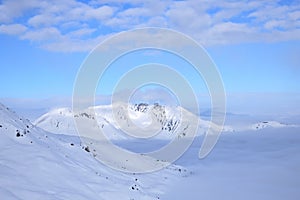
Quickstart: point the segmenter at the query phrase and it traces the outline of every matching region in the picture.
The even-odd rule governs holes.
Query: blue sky
[[[188,35],[204,46],[218,67],[223,79],[227,92],[247,93],[252,92],[300,92],[300,6],[299,1],[206,1],[191,0],[187,1],[150,1],[134,0],[128,1],[110,0],[75,1],[71,0],[55,1],[31,0],[27,1],[5,0],[0,2],[0,39],[1,43],[0,54],[1,61],[0,86],[0,98],[46,98],[58,96],[68,96],[72,95],[74,81],[81,64],[90,51],[100,42],[112,35],[121,31],[150,26],[167,28],[182,32]]]

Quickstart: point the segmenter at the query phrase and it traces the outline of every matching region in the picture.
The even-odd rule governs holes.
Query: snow
[[[73,116],[72,112],[70,108],[57,108],[59,109],[54,109],[38,118],[34,123],[34,124],[44,128],[44,130],[49,131],[55,133],[60,132],[64,134],[73,135],[76,131],[73,120]]]
[[[178,166],[171,166],[159,172],[143,176],[138,174],[128,174],[119,172],[111,169],[101,164],[89,153],[84,150],[78,137],[60,134],[60,135],[51,133],[34,126],[27,121],[19,117],[4,106],[0,105],[0,168],[0,193],[1,199],[88,199],[157,199],[163,192],[168,183],[178,177],[182,176],[178,169],[184,169]],[[19,137],[16,137],[16,130],[29,130],[28,134]],[[157,184],[158,179],[160,183]]]
[[[215,148],[205,159],[199,160],[198,154],[203,138],[203,134],[208,127],[212,125],[207,119],[200,118],[200,127],[198,135],[192,145],[184,155],[172,165],[162,170],[152,173],[141,174],[120,172],[112,169],[102,164],[93,157],[92,148],[89,153],[85,150],[86,145],[81,142],[76,132],[73,119],[73,114],[70,108],[57,108],[45,113],[33,123],[0,104],[0,199],[20,199],[24,200],[41,199],[98,199],[152,199],[189,199],[193,200],[204,199],[260,199],[269,200],[284,199],[295,200],[300,198],[300,125],[298,120],[287,118],[273,119],[235,115],[228,115],[225,128]],[[121,132],[112,114],[110,104],[96,107],[96,115],[99,127],[104,129],[109,139],[116,145],[135,152],[147,152],[163,147],[173,136],[173,132],[168,129],[162,131],[167,137],[158,136],[146,141],[132,138]],[[135,111],[133,106],[131,111],[126,117],[132,118],[135,125],[146,126],[152,118],[147,117],[147,112],[152,112],[150,107],[143,112]],[[176,110],[167,107],[163,125],[168,124],[171,119],[175,121],[180,119],[180,115],[176,114]],[[177,108],[182,112],[187,112],[181,108]]]
[[[190,199],[194,200],[199,199],[243,199],[247,200],[260,199],[269,199],[276,200],[285,199],[294,200],[299,199],[300,195],[299,187],[300,185],[300,141],[299,128],[291,128],[277,129],[272,128],[268,129],[262,129],[258,131],[248,131],[237,134],[231,134],[222,135],[215,148],[211,154],[205,159],[200,161],[195,159],[197,154],[200,143],[196,142],[184,156],[175,163],[184,165],[188,169],[193,171],[193,175],[171,184],[166,193],[161,199]]]

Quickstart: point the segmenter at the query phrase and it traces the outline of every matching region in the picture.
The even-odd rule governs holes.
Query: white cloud
[[[75,37],[79,37],[89,35],[96,31],[98,29],[85,28],[81,28],[83,29],[79,29],[75,31],[70,32],[69,35]]]
[[[61,34],[58,29],[54,28],[55,27],[51,27],[49,28],[45,28],[32,31],[29,31],[25,33],[25,34],[21,36],[21,39],[25,39],[33,41],[53,41],[62,39],[63,36]]]
[[[140,4],[146,1],[144,0],[93,0],[92,3],[93,4],[109,4],[113,3],[114,4],[129,4],[133,5]]]
[[[191,6],[186,2],[175,2],[166,13],[166,15],[171,26],[176,28],[187,33],[192,33],[190,32],[198,31],[202,29],[207,29],[210,25],[211,27],[211,18],[206,12],[202,11],[203,12],[198,12]]]
[[[63,49],[71,49],[67,47],[63,48],[63,44],[70,46],[76,51],[86,51],[91,45],[86,43],[93,43],[112,33],[139,27],[153,26],[170,28],[188,34],[203,44],[208,45],[219,45],[235,43],[265,41],[274,42],[278,41],[299,40],[298,34],[300,27],[300,4],[281,5],[276,1],[262,1],[258,0],[248,1],[226,0],[222,1],[210,0],[205,0],[201,1],[195,0],[178,1],[164,0],[153,1],[133,0],[94,0],[87,3],[81,2],[74,0],[55,0],[50,2],[42,0],[29,0],[25,1],[7,0],[0,5],[0,23],[5,23],[0,26],[0,33],[17,35],[22,39],[30,40],[45,48],[59,51]]]
[[[68,37],[62,37],[54,42],[48,43],[43,44],[42,47],[43,48],[47,50],[57,52],[55,51],[66,52],[71,52],[88,51],[92,50],[97,45],[106,38],[110,36],[111,35],[102,35],[95,38],[88,39],[84,40],[76,39],[72,39]]]
[[[112,27],[118,27],[119,29],[121,28],[125,29],[129,29],[129,27],[133,27],[133,23],[136,24],[136,23],[132,22],[134,21],[129,19],[131,18],[122,18],[117,17],[109,19],[105,22],[106,27],[107,26]],[[130,21],[130,25],[129,23]]]
[[[63,20],[63,17],[61,16],[56,16],[49,14],[39,14],[34,16],[28,20],[28,25],[35,27],[44,26],[51,26],[57,24]]]
[[[129,29],[141,27],[150,26],[155,24],[156,26],[161,27],[163,26],[166,27],[166,24],[164,18],[164,12],[167,6],[166,2],[155,1],[157,2],[153,3],[153,1],[146,1],[136,7],[129,8],[122,10],[118,10],[120,11],[116,13],[116,15],[109,19],[104,22],[104,24],[110,27],[121,29]],[[159,20],[163,24],[158,24]]]
[[[21,24],[11,24],[9,25],[0,25],[0,33],[11,35],[18,35],[24,33],[26,31],[27,27]]]
[[[290,13],[288,13],[288,16],[293,20],[299,20],[300,18],[300,9],[299,11],[295,11]]]
[[[102,20],[107,19],[107,18],[112,16],[114,12],[114,9],[111,7],[107,6],[103,6],[95,9],[91,8],[89,9],[85,12],[85,16],[89,19],[93,19]]]
[[[285,21],[283,20],[270,20],[272,21],[267,21],[264,26],[266,29],[282,28],[286,26]]]
[[[248,16],[251,17],[255,17],[257,20],[262,21],[268,20],[271,19],[282,19],[286,17],[290,10],[292,10],[293,9],[287,6],[280,6],[272,4],[273,5],[264,5],[259,9],[253,12]]]
[[[15,19],[21,16],[25,13],[31,10],[40,8],[45,7],[46,1],[42,0],[28,0],[24,1],[14,0],[4,0],[0,6],[0,23],[7,23],[11,22]]]
[[[168,25],[165,17],[157,16],[155,17],[153,17],[149,19],[149,21],[144,24],[142,24],[142,27],[149,27],[147,26],[152,27],[168,27]]]
[[[28,24],[35,27],[46,26],[60,25],[62,23],[73,21],[85,22],[89,22],[89,20],[99,20],[99,22],[108,18],[113,15],[115,8],[107,6],[103,6],[96,8],[90,6],[82,3],[74,2],[72,3],[68,2],[64,2],[58,5],[54,4],[49,4],[47,9],[41,8],[40,13],[33,16],[28,20]]]
[[[276,30],[272,32],[272,37],[269,37],[269,35],[265,35],[265,40],[269,42],[273,42],[286,41],[296,40],[300,40],[300,29],[294,29],[296,30],[284,31],[278,31]]]
[[[146,8],[138,7],[136,8],[132,8],[125,10],[118,15],[121,17],[135,17],[150,16],[151,14],[150,10]]]

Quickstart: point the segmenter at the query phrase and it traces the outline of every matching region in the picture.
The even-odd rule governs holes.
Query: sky
[[[157,0],[153,1],[135,0],[93,0],[89,1],[63,0],[46,1],[42,0],[30,0],[26,1],[12,0],[2,0],[0,4],[0,65],[1,69],[0,78],[0,98],[46,98],[71,96],[76,75],[81,65],[91,50],[104,40],[117,33],[137,28],[150,27],[157,27],[166,28],[181,32],[192,38],[204,47],[218,68],[223,80],[226,92],[231,93],[300,93],[300,4],[299,0],[284,1],[270,0],[237,1],[233,0],[223,1],[193,0],[181,1]],[[116,77],[113,71],[110,77]],[[109,89],[106,88],[105,94],[109,93]]]

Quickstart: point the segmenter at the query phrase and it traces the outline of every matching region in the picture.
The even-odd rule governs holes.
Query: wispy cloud
[[[8,25],[0,25],[0,33],[11,35],[19,35],[24,33],[27,29],[27,27],[21,24],[10,24]]]
[[[210,1],[206,0],[202,1],[195,0],[179,1],[146,1],[136,0],[132,1],[110,0],[99,1],[95,0],[85,3],[73,0],[53,1],[50,2],[46,1],[31,0],[25,1],[7,0],[0,3],[0,33],[3,34],[15,35],[21,39],[28,40],[34,42],[41,47],[53,51],[87,51],[93,48],[96,44],[109,35],[113,33],[134,28],[151,26],[171,28],[185,33],[191,36],[206,46],[250,42],[270,42],[300,40],[300,5],[292,1],[262,1],[258,0],[248,1]]]

